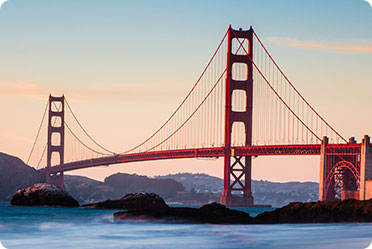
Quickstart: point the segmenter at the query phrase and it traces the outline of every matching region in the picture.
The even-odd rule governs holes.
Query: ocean
[[[263,248],[267,249],[276,248],[288,249],[293,248],[333,248],[337,249],[366,248],[372,243],[372,223],[340,223],[318,224],[291,224],[269,225],[221,225],[176,223],[149,221],[114,222],[113,217],[114,210],[103,210],[72,208],[42,207],[12,207],[7,203],[0,203],[0,241],[5,248],[95,248],[188,248]],[[263,211],[262,209],[242,209],[254,215]]]

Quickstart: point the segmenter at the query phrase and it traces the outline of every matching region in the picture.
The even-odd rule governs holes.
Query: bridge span
[[[44,114],[29,160],[32,156],[45,120],[47,124],[47,141],[36,166],[42,172],[46,174],[46,181],[64,187],[63,174],[67,171],[106,165],[156,160],[191,158],[213,158],[224,157],[224,182],[221,203],[232,206],[250,206],[254,205],[251,187],[251,178],[252,156],[320,155],[319,199],[324,200],[353,198],[364,200],[372,197],[372,150],[369,136],[365,136],[360,144],[353,138],[347,140],[317,112],[301,94],[280,68],[252,28],[248,30],[235,30],[230,26],[198,79],[181,103],[159,129],[141,143],[123,152],[115,153],[96,142],[83,127],[64,96],[60,97],[50,96]],[[85,153],[91,153],[82,158],[74,158]]]

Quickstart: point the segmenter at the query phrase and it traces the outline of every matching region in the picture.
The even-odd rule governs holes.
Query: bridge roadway
[[[184,158],[207,158],[224,156],[224,150],[223,146],[218,148],[209,148],[187,149],[171,150],[151,152],[145,152],[125,154],[121,154],[78,161],[70,162],[60,165],[56,165],[49,168],[49,173],[63,172],[99,166],[108,166],[114,164],[145,161]],[[264,146],[251,146],[231,147],[231,156],[258,156],[281,155],[320,155],[321,151],[321,144],[311,144],[309,145],[286,145]],[[347,148],[353,147],[360,148],[361,144],[329,144],[327,147],[327,151],[338,153],[342,153]],[[38,171],[45,173],[47,169],[43,168]]]

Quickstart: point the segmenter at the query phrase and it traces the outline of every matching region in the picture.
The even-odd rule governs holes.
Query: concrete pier
[[[320,169],[319,188],[319,200],[321,201],[325,200],[326,196],[325,190],[326,191],[325,181],[327,174],[326,155],[326,148],[328,144],[328,137],[324,136],[321,145]]]
[[[372,150],[370,142],[370,137],[366,135],[365,135],[362,141],[361,146],[360,170],[360,184],[359,199],[362,200],[366,200],[372,198]]]

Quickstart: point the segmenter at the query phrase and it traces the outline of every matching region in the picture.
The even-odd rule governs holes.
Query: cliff
[[[15,191],[19,190],[18,189],[27,187],[35,183],[45,181],[45,177],[37,172],[34,168],[30,167],[17,157],[11,156],[0,152],[0,200],[9,201],[12,197]]]

